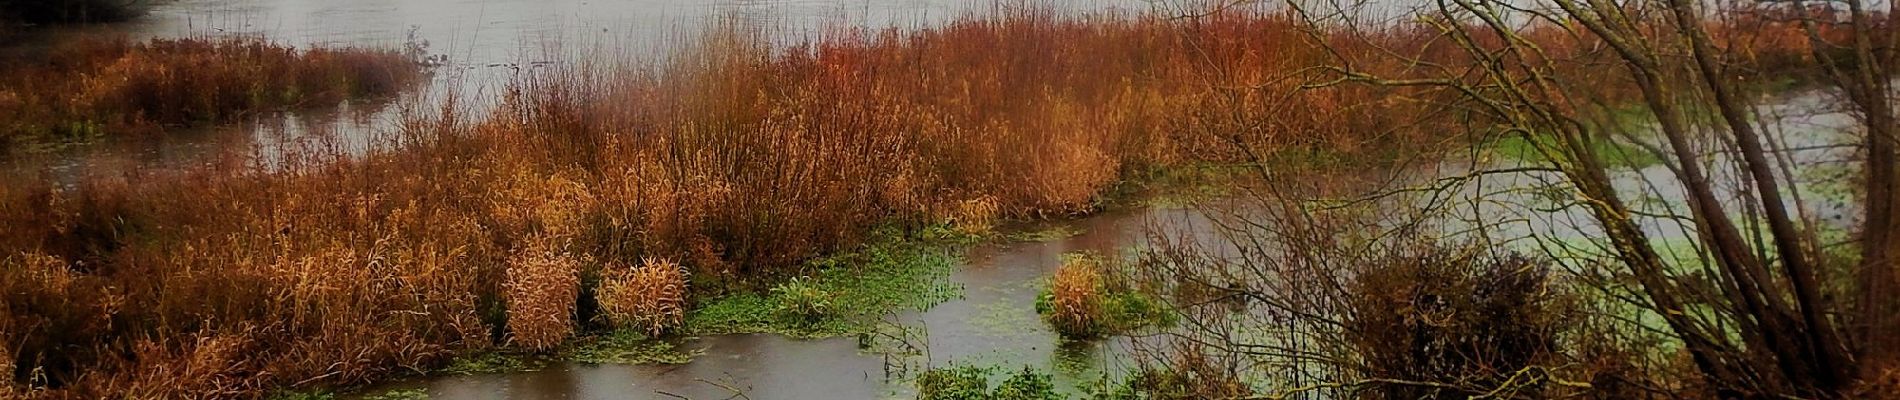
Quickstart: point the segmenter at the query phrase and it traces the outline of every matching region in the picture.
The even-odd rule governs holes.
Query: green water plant
[[[835,295],[830,291],[815,283],[813,279],[805,277],[795,277],[770,290],[774,299],[776,299],[774,312],[778,316],[798,324],[808,324],[823,320],[832,313]]]
[[[869,331],[882,316],[905,310],[921,310],[959,296],[963,288],[947,280],[958,261],[956,255],[961,242],[945,240],[926,231],[909,234],[895,228],[886,228],[875,236],[884,238],[852,251],[807,262],[805,268],[816,272],[808,276],[791,279],[766,292],[742,292],[708,299],[687,314],[684,333],[700,335],[755,333],[774,333],[803,338],[832,337]]]
[[[916,381],[919,400],[1052,400],[1065,398],[1056,391],[1051,374],[1025,367],[1012,373],[993,386],[989,383],[1000,370],[995,367],[966,366],[925,371]]]

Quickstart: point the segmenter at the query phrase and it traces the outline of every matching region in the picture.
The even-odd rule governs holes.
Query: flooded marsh
[[[1900,363],[1889,327],[1900,327],[1890,255],[1900,251],[1891,51],[1865,39],[1895,35],[1884,11],[1706,1],[1537,0],[1521,7],[1478,2],[816,0],[812,1],[170,0],[109,9],[86,1],[0,7],[0,279],[0,398],[467,399],[718,399],[1657,398],[1883,398]]]

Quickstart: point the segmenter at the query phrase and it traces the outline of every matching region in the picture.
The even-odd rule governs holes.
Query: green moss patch
[[[570,361],[591,364],[683,364],[689,362],[698,355],[703,354],[703,350],[683,350],[671,342],[652,339],[635,330],[620,330],[611,333],[578,340],[563,351],[563,356]]]

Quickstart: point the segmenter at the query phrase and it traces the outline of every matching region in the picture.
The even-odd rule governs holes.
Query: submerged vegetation
[[[962,289],[946,280],[959,259],[943,242],[886,230],[880,238],[860,249],[810,261],[804,266],[814,272],[810,276],[790,278],[762,293],[741,292],[712,299],[689,312],[684,330],[697,335],[749,333],[774,333],[806,338],[829,337],[870,332],[884,316],[900,311],[921,310],[958,296]]]

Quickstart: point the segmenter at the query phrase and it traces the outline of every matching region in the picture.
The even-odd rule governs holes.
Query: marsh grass
[[[507,305],[507,326],[511,334],[511,343],[532,350],[545,350],[560,345],[573,333],[576,301],[579,294],[579,270],[581,261],[557,248],[550,248],[547,244],[531,242],[528,247],[517,251],[508,261],[505,289]]]
[[[300,49],[260,39],[207,37],[130,42],[125,40],[83,41],[56,47],[45,54],[0,63],[0,154],[46,149],[109,136],[156,135],[177,126],[230,121],[247,114],[293,107],[333,104],[353,98],[391,95],[422,80],[425,72],[409,58],[395,51],[351,48],[322,48]]]
[[[657,336],[682,324],[687,305],[685,297],[688,283],[685,270],[677,264],[670,261],[648,259],[638,268],[609,268],[595,294],[603,315],[615,325],[625,329],[635,329]]]
[[[1062,263],[1040,292],[1035,307],[1046,323],[1065,339],[1086,340],[1128,333],[1145,328],[1164,327],[1175,322],[1175,317],[1163,302],[1137,290],[1126,277],[1126,273],[1114,269],[1124,267],[1099,255],[1088,253],[1063,254]]]
[[[301,150],[270,170],[232,160],[168,171],[137,170],[90,174],[69,185],[33,172],[9,175],[0,191],[0,340],[14,347],[15,384],[37,398],[165,397],[244,398],[282,387],[345,386],[442,367],[457,356],[493,351],[549,354],[588,336],[602,272],[663,258],[680,264],[694,309],[682,317],[681,334],[774,332],[806,337],[848,334],[892,310],[926,307],[957,295],[945,278],[957,259],[939,247],[904,244],[904,236],[956,240],[991,229],[997,221],[1077,215],[1101,208],[1102,196],[1139,172],[1195,160],[1245,159],[1210,143],[1338,147],[1343,155],[1393,138],[1375,133],[1413,118],[1405,108],[1348,107],[1380,94],[1366,89],[1290,93],[1298,81],[1275,79],[1325,55],[1305,42],[1291,17],[1261,12],[1212,16],[1185,30],[1160,17],[1139,15],[1064,16],[1032,9],[1011,9],[918,30],[839,30],[798,45],[773,46],[745,26],[723,26],[657,65],[638,67],[586,61],[524,73],[504,89],[491,112],[473,116],[454,101],[408,113],[387,145],[359,155],[328,148]],[[357,57],[248,42],[183,42],[108,48],[73,61],[114,79],[64,80],[15,77],[48,86],[8,86],[9,137],[72,136],[61,126],[154,126],[230,118],[237,111],[395,88],[384,57],[305,70],[299,62]],[[832,312],[793,325],[774,315],[788,299],[769,289],[796,275],[833,298]],[[1193,84],[1213,70],[1239,72],[1222,83],[1261,90],[1228,97]],[[70,105],[47,93],[83,93]]]

